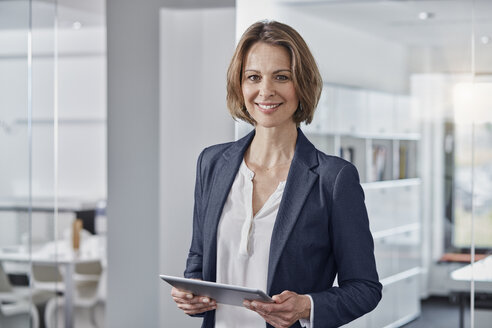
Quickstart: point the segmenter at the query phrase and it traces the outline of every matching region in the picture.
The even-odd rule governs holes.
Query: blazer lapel
[[[270,293],[274,275],[281,255],[284,247],[295,224],[305,201],[318,176],[318,175],[310,169],[318,165],[318,162],[315,148],[298,128],[298,136],[294,155],[289,172],[286,184],[272,234],[270,248],[267,287],[267,293]]]
[[[216,281],[217,229],[224,205],[231,188],[233,182],[244,157],[244,153],[251,142],[255,134],[255,129],[246,136],[232,144],[223,154],[221,159],[217,164],[216,172],[214,178],[206,214],[205,216],[204,235],[204,253],[208,255],[208,260],[204,260],[204,265],[203,272],[205,280]]]

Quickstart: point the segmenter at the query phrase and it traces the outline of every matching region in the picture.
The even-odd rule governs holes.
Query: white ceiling
[[[422,0],[418,1],[394,0],[379,1],[375,0],[314,0],[308,1],[280,0],[280,2],[294,7],[298,10],[322,19],[334,22],[338,24],[367,32],[389,40],[408,45],[425,46],[457,46],[470,45],[473,27],[478,40],[483,36],[487,36],[491,39],[487,47],[492,47],[492,0]],[[419,20],[418,15],[422,12],[430,12],[434,14],[434,18],[426,20]],[[478,42],[477,47],[486,46]]]
[[[275,0],[293,7],[298,10],[322,19],[367,32],[392,41],[409,45],[426,46],[457,46],[470,45],[473,24],[478,42],[482,36],[487,36],[491,39],[487,47],[492,47],[492,0],[336,0]],[[105,26],[105,0],[57,0],[57,9],[58,23],[60,27],[69,27],[78,20],[84,26]],[[23,29],[28,27],[29,0],[0,0],[0,30],[11,29]],[[33,27],[52,27],[54,23],[55,11],[55,0],[32,0],[32,19]],[[432,19],[426,20],[417,19],[419,12],[431,12],[436,16]],[[230,0],[208,0],[201,3],[230,3]],[[163,5],[173,5],[174,0],[162,0]],[[197,2],[191,0],[183,1],[183,5]],[[482,43],[477,42],[477,47],[486,47]],[[475,17],[472,24],[472,15],[473,8]]]

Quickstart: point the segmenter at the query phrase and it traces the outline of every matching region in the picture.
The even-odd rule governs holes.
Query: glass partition
[[[1,154],[0,164],[0,327],[81,327],[104,322],[104,275],[106,263],[105,251],[106,147],[106,70],[104,1],[77,3],[70,1],[20,1],[0,1],[0,150]]]
[[[31,212],[32,140],[31,116],[32,112],[32,22],[30,1],[0,1],[0,154],[0,225],[0,327],[29,327],[39,323],[39,316],[32,302],[28,279],[30,268],[32,210]]]
[[[423,303],[426,309],[441,303],[450,308],[442,326],[464,326],[481,327],[491,320],[475,314],[476,307],[484,308],[484,298],[490,303],[491,289],[490,273],[484,278],[483,261],[473,264],[477,272],[470,274],[469,264],[485,258],[492,249],[491,182],[492,120],[491,82],[492,62],[492,2],[483,0],[403,1],[270,1],[267,5],[239,0],[237,4],[237,39],[252,22],[264,19],[275,19],[293,26],[306,39],[319,65],[324,82],[323,92],[313,123],[301,128],[319,150],[350,160],[358,169],[365,195],[375,246],[376,262],[383,287],[383,299],[374,311],[351,323],[346,327],[393,327],[418,325]],[[238,123],[238,137],[249,131],[246,125]]]

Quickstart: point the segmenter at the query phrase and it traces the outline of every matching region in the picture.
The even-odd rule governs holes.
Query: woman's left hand
[[[310,319],[311,304],[309,296],[305,295],[300,295],[294,292],[288,291],[284,291],[280,294],[272,297],[275,303],[269,303],[258,301],[244,301],[244,306],[249,309],[254,311],[261,315],[265,320],[267,322],[276,328],[288,328],[301,318]]]

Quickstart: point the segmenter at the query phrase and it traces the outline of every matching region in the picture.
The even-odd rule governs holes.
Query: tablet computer
[[[273,302],[272,298],[270,297],[263,291],[240,286],[230,285],[212,282],[178,277],[163,275],[159,276],[165,281],[176,288],[190,292],[195,295],[206,296],[214,299],[218,303],[239,306],[243,306],[243,300],[256,300],[266,302]]]

